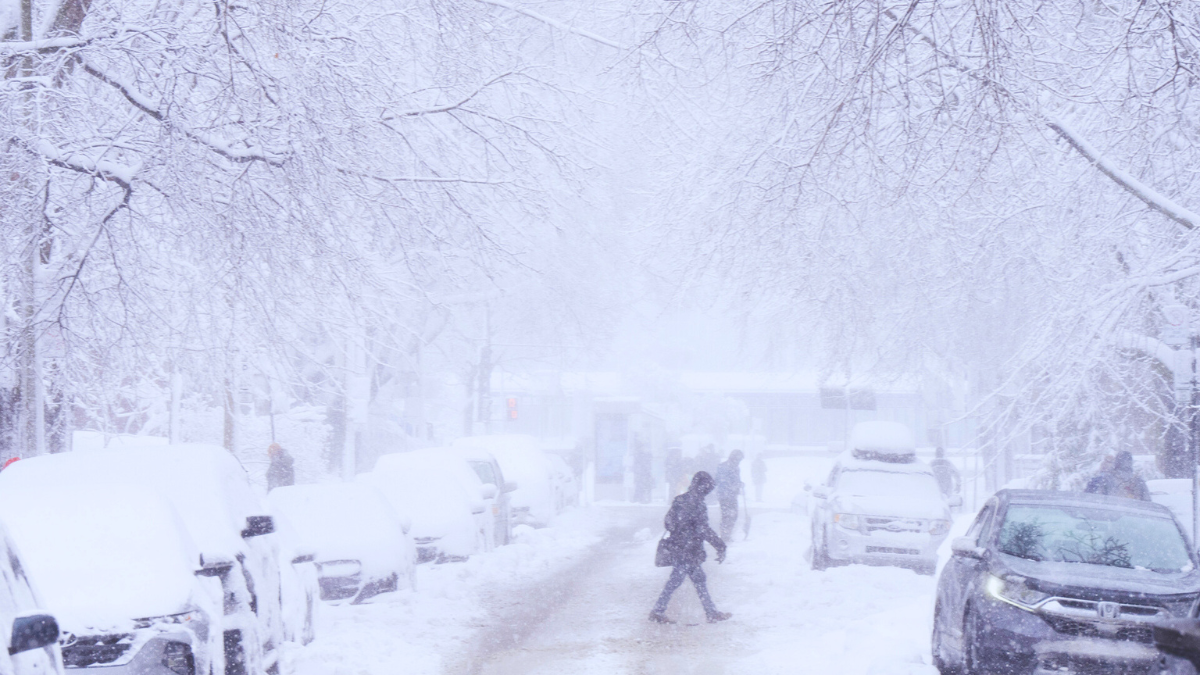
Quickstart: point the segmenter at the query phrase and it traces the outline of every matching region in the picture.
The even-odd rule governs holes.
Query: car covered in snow
[[[525,435],[511,434],[464,437],[451,442],[454,448],[474,448],[486,451],[496,458],[507,479],[515,482],[516,488],[511,495],[512,522],[538,527],[548,525],[558,511],[554,485],[554,471],[551,461],[536,439]]]
[[[488,512],[494,518],[494,540],[496,546],[506,545],[511,542],[513,522],[512,518],[510,493],[518,488],[515,482],[505,480],[503,471],[496,459],[490,452],[479,448],[468,447],[452,449],[476,474],[485,487],[484,500]]]
[[[27,573],[59,620],[63,636],[61,652],[67,670],[96,667],[114,675],[188,675],[226,672],[221,634],[227,626],[220,583],[207,576],[201,557],[172,506],[158,493],[126,485],[97,485],[64,479],[54,470],[55,456],[28,459],[0,474],[0,513],[22,555]]]
[[[951,521],[950,507],[962,503],[958,497],[945,498],[930,467],[917,459],[911,433],[905,425],[891,422],[865,422],[857,424],[851,437],[851,449],[838,458],[823,485],[808,487],[813,503],[810,509],[812,545],[811,556],[812,568],[820,570],[832,565],[856,562],[910,567],[927,574],[934,573],[938,548],[949,532]]]
[[[1169,508],[1150,502],[1090,494],[1003,489],[987,501],[964,536],[951,542],[952,555],[938,579],[932,638],[932,657],[940,672],[1069,673],[1158,673],[1159,653],[1154,647],[1155,625],[1193,615],[1200,596],[1200,573],[1195,552]]]
[[[483,497],[488,494],[478,476],[452,451],[424,450],[381,455],[372,471],[359,475],[358,479],[378,489],[398,515],[411,521],[410,533],[416,546],[418,562],[436,561],[443,562],[464,560],[474,554],[493,549],[495,540],[494,522]]]
[[[565,459],[560,455],[552,453],[545,453],[550,465],[552,487],[557,512],[561,512],[569,507],[578,505],[580,489],[579,481]]]
[[[272,490],[268,497],[273,513],[281,525],[282,538],[296,540],[285,542],[285,548],[296,551],[311,551],[318,574],[321,598],[328,601],[348,599],[360,602],[378,594],[413,587],[415,550],[404,523],[377,490],[369,485],[335,483],[280,487]]]
[[[244,468],[233,455],[221,447],[204,444],[189,444],[134,446],[48,456],[35,459],[66,481],[103,483],[155,490],[173,506],[211,574],[221,582],[226,599],[223,647],[228,672],[261,673],[278,668],[279,648],[287,634],[304,634],[302,627],[288,631],[284,623],[303,624],[310,616],[284,617],[281,567],[292,562],[281,558],[278,542],[271,535],[275,528],[264,499],[252,488]],[[16,463],[10,470],[33,459]]]
[[[25,559],[18,551],[6,527],[0,523],[0,638],[8,647],[7,652],[0,650],[0,673],[7,675],[64,675],[59,641],[60,627],[54,615],[48,613],[47,606],[35,591],[27,575]],[[40,500],[22,502],[19,508],[26,511],[35,511]],[[6,513],[0,509],[0,518]]]

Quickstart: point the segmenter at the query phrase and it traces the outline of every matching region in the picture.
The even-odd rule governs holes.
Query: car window
[[[931,474],[917,473],[905,473],[869,470],[846,470],[837,477],[836,487],[839,492],[861,496],[898,496],[903,497],[925,495],[940,495],[940,490],[935,478]]]
[[[1052,505],[1027,505],[1013,504],[1006,510],[998,541],[998,548],[1002,553],[1029,560],[1075,563],[1135,569],[1145,569],[1164,573],[1190,570],[1193,565],[1187,544],[1173,519],[1156,515],[1101,508]]]
[[[987,524],[994,510],[994,506],[988,505],[981,511],[964,536],[969,539],[978,542],[980,536]]]
[[[470,463],[475,472],[479,477],[482,483],[489,484],[498,485],[495,475],[494,468],[490,462],[482,461],[472,461]]]

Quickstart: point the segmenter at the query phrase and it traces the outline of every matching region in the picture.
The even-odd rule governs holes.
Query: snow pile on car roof
[[[886,421],[870,421],[857,423],[851,432],[850,447],[855,458],[901,463],[914,462],[916,458],[914,437],[910,429],[902,423]]]
[[[59,466],[72,463],[70,454],[25,459],[0,473],[0,512],[21,555],[32,583],[65,629],[73,631],[115,628],[129,625],[133,619],[174,614],[186,611],[204,598],[196,596],[199,555],[175,509],[155,490],[128,484],[97,484],[87,477],[56,471]]]

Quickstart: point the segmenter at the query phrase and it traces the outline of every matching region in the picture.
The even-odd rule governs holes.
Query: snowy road
[[[382,675],[395,672],[507,675],[518,673],[827,673],[875,675],[935,674],[928,664],[928,638],[934,580],[907,570],[854,566],[813,573],[803,555],[808,544],[804,516],[782,510],[757,514],[749,540],[733,542],[726,564],[706,563],[710,586],[717,605],[735,616],[725,624],[707,625],[690,582],[678,591],[668,612],[681,624],[660,627],[645,618],[669,571],[651,565],[663,507],[659,507],[605,506],[574,512],[549,529],[524,532],[518,543],[461,565],[421,566],[421,592],[384,595],[367,605],[330,607],[323,618],[323,634],[317,642],[291,655],[297,675]]]

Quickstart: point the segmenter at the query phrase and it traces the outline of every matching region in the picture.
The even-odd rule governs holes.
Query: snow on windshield
[[[937,495],[941,492],[933,475],[919,473],[908,473],[864,470],[849,470],[839,473],[836,488],[839,492],[859,496],[898,496],[896,497]]]
[[[1190,569],[1192,564],[1187,544],[1174,521],[1162,517],[1095,508],[1033,505],[1012,505],[1007,510],[999,535],[999,551],[1027,560],[1078,563],[1114,567],[1147,569],[1159,572],[1175,572]]]

